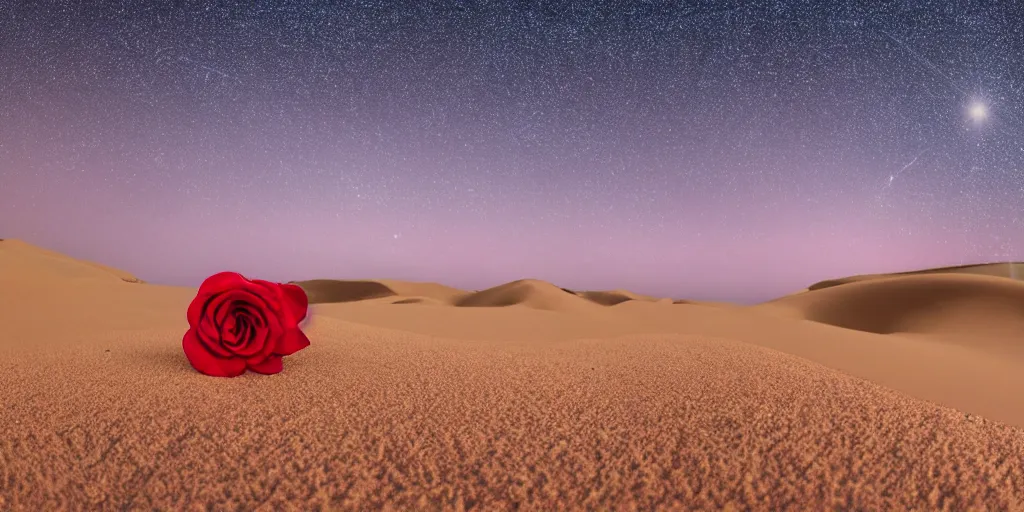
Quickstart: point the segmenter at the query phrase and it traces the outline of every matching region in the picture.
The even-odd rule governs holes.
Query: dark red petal
[[[261,313],[266,312],[262,317],[265,322],[265,324],[256,328],[254,332],[255,337],[258,338],[259,350],[255,352],[247,351],[247,360],[250,362],[263,360],[274,353],[276,347],[280,344],[279,339],[287,330],[283,325],[277,313],[263,309],[262,308]]]
[[[207,308],[203,315],[202,321],[211,320],[213,324],[221,335],[225,325],[228,324],[232,314],[232,310],[235,304],[233,296],[239,293],[234,291],[230,291],[219,294],[208,302]]]
[[[210,287],[214,291],[222,291],[229,288],[235,288],[242,284],[246,283],[251,281],[242,275],[236,272],[225,271],[209,276],[200,286],[200,291]]]
[[[211,319],[205,317],[198,325],[190,327],[195,331],[198,338],[207,348],[219,356],[226,357],[231,354],[222,345],[221,335],[218,328]]]
[[[187,317],[189,325],[193,327],[197,325],[205,307],[210,298],[224,291],[243,287],[250,281],[240,274],[233,272],[221,272],[208,277],[200,286],[196,296],[190,304],[187,311]]]
[[[185,354],[191,365],[199,372],[209,376],[226,377],[235,377],[245,372],[246,364],[244,360],[233,358],[224,358],[218,357],[206,350],[196,337],[194,332],[190,329],[185,335],[182,343]]]
[[[187,309],[186,317],[190,327],[196,327],[199,323],[205,303],[206,299],[204,296],[197,295],[190,303]]]
[[[189,328],[194,334],[200,344],[208,351],[218,357],[232,357],[231,352],[224,347],[219,332],[210,319],[205,319],[196,326]]]
[[[274,356],[272,355],[260,363],[256,364],[249,364],[248,369],[254,372],[267,375],[275,374],[281,372],[283,369],[282,357],[278,356]]]
[[[308,299],[304,290],[295,285],[275,283],[268,281],[255,279],[251,281],[262,289],[261,297],[271,304],[279,314],[283,314],[282,321],[296,326],[306,315],[308,307]]]
[[[276,311],[280,311],[284,297],[279,284],[265,280],[253,279],[252,292],[257,294],[269,304],[274,307]]]
[[[310,342],[304,333],[299,328],[293,328],[287,330],[280,340],[274,352],[275,354],[283,356],[290,355],[310,345]]]
[[[276,340],[273,339],[274,333],[265,327],[251,328],[246,339],[240,341],[234,349],[234,353],[250,361],[254,359],[261,360],[271,353],[276,345]]]
[[[296,325],[306,317],[308,308],[308,298],[306,292],[299,286],[292,284],[282,284],[280,287],[286,299],[288,311],[290,311],[294,318]]]

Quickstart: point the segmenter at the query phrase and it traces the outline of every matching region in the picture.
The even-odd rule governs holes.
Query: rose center
[[[223,340],[225,344],[234,348],[244,346],[252,342],[255,336],[257,327],[260,323],[257,317],[245,307],[237,307],[229,316],[223,327]]]

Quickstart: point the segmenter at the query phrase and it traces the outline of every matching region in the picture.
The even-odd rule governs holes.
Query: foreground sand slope
[[[984,313],[988,322],[1014,325],[1013,307],[989,311],[983,304],[1018,300],[1019,284],[992,278],[868,282],[809,292],[752,308],[629,300],[607,307],[533,281],[476,296],[491,305],[513,301],[510,307],[455,307],[453,298],[401,305],[402,295],[316,306],[306,331],[314,344],[286,360],[283,374],[218,380],[194,372],[181,352],[185,308],[196,290],[129,283],[119,279],[69,279],[57,277],[66,264],[22,255],[23,266],[4,275],[0,313],[0,510],[259,509],[638,510],[864,510],[1013,509],[1024,495],[1024,430],[971,413],[987,408],[1020,419],[1021,404],[1006,390],[1021,389],[1007,371],[1022,368],[999,327],[984,332],[979,346],[956,327]],[[929,319],[930,304],[909,307],[909,321],[890,311],[844,316],[874,294],[904,293],[902,305],[912,301],[916,288],[926,299],[947,290],[940,319]],[[914,397],[958,387],[969,391],[944,397],[972,407],[957,410]],[[978,380],[941,387],[965,372]],[[895,324],[907,334],[875,334],[864,329],[889,332]]]
[[[366,509],[579,510],[720,510],[911,510],[965,509],[972,504],[1005,511],[1024,494],[1024,433],[1017,429],[920,401],[789,355],[733,341],[674,336],[652,336],[558,342],[548,347],[506,347],[437,339],[321,318],[308,332],[316,345],[288,359],[283,374],[271,377],[248,375],[232,380],[210,379],[194,373],[180,355],[179,330],[143,331],[86,339],[66,354],[13,359],[0,380],[5,411],[0,426],[8,435],[0,440],[0,507],[15,510],[78,509],[194,509],[203,506],[257,510]]]

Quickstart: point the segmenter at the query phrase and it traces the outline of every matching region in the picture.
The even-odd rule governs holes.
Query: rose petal
[[[282,284],[280,287],[286,299],[287,307],[293,316],[296,324],[300,322],[306,317],[308,308],[308,297],[305,291],[299,286],[292,284]]]
[[[200,321],[202,327],[200,339],[204,341],[212,337],[230,354],[247,358],[259,353],[263,354],[260,360],[270,354],[274,346],[272,343],[275,336],[284,331],[278,327],[279,323],[274,322],[278,315],[264,298],[265,291],[258,287],[254,287],[250,284],[244,289],[232,289],[219,294],[209,302],[216,305],[206,309]],[[254,336],[248,339],[240,339],[237,333],[232,332],[241,316],[247,316],[253,319],[258,319],[259,324],[253,332]],[[215,334],[212,334],[207,326],[215,323]],[[219,351],[214,349],[215,354]]]
[[[269,310],[264,310],[265,314],[264,318],[265,325],[257,327],[254,332],[255,336],[260,338],[263,342],[259,351],[248,357],[248,361],[261,361],[273,354],[279,342],[279,338],[287,331],[276,312]]]
[[[290,355],[310,345],[310,342],[306,335],[298,328],[294,328],[288,330],[280,340],[274,351],[275,354],[283,356]]]
[[[190,329],[185,335],[182,343],[185,354],[191,365],[199,372],[209,376],[226,377],[235,377],[245,372],[246,364],[244,360],[233,358],[224,358],[218,357],[207,351],[197,338],[194,332]]]
[[[266,307],[249,303],[243,308],[237,308],[234,319],[237,325],[243,325],[245,329],[233,335],[235,341],[229,347],[233,353],[244,358],[250,358],[257,354],[263,354],[258,358],[261,360],[271,353],[276,342],[274,338],[282,329],[272,327],[274,312],[266,312]],[[267,318],[268,313],[271,317]]]
[[[239,341],[234,353],[240,357],[250,361],[254,359],[262,360],[273,351],[276,342],[270,337],[271,333],[264,328],[250,330],[248,338]]]
[[[200,344],[214,355],[223,358],[229,358],[234,355],[224,347],[220,339],[220,335],[216,328],[213,324],[212,320],[207,319],[202,321],[196,326],[191,328]]]
[[[278,356],[271,356],[257,364],[249,364],[248,369],[254,372],[267,375],[275,374],[281,372],[283,369],[282,357]]]
[[[304,291],[296,285],[275,283],[263,280],[255,279],[251,282],[260,286],[266,293],[260,295],[274,306],[275,310],[288,316],[282,317],[282,323],[296,325],[305,317],[308,306],[308,299]]]
[[[250,281],[240,274],[233,272],[220,272],[209,277],[200,285],[197,295],[190,304],[187,311],[187,318],[190,326],[195,328],[203,314],[204,309],[211,297],[224,291],[232,289],[243,288]]]
[[[278,309],[281,309],[284,296],[279,284],[277,283],[259,279],[253,279],[252,282],[254,291],[253,292],[259,295]]]
[[[216,313],[225,296],[225,293],[212,293],[204,292],[196,295],[188,309],[188,320],[191,329],[195,329],[200,340],[210,349],[216,352],[219,348],[220,342],[220,332],[217,324]],[[222,354],[225,358],[229,353]]]

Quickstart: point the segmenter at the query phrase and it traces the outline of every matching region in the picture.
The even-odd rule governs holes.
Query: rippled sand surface
[[[189,366],[181,350],[185,308],[196,290],[130,282],[133,276],[5,240],[0,252],[0,510],[711,510],[1017,510],[1024,495],[1024,409],[1016,390],[1024,389],[1024,363],[1017,334],[1024,309],[1024,285],[998,276],[934,274],[872,278],[810,291],[754,307],[667,301],[624,292],[577,292],[530,279],[474,293],[418,283],[378,282],[380,286],[334,282],[305,283],[312,299],[322,292],[306,328],[313,345],[286,359],[282,374],[221,379],[202,376]]]

